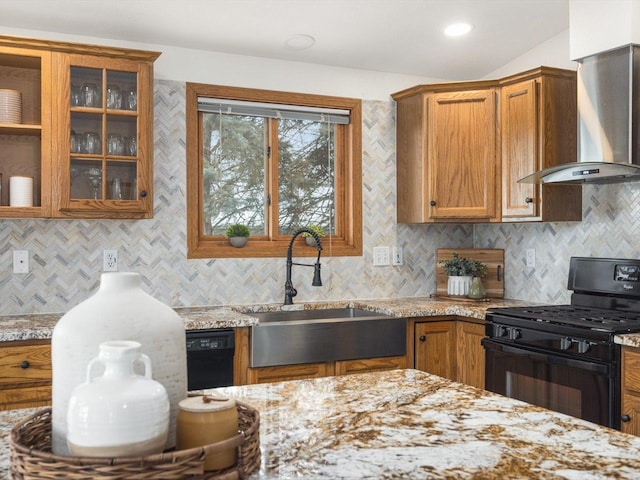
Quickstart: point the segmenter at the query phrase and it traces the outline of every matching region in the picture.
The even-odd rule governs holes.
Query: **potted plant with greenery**
[[[228,227],[225,233],[225,237],[228,238],[230,243],[233,247],[240,248],[245,246],[250,235],[250,230],[246,225],[242,224],[233,224]]]
[[[485,277],[487,273],[487,267],[483,263],[478,260],[472,260],[472,281],[468,293],[468,297],[474,299],[482,299],[486,297],[486,291],[482,283],[481,278]]]
[[[311,225],[306,227],[316,233],[320,238],[325,237],[325,231],[321,226],[317,225]],[[302,235],[305,239],[308,246],[317,247],[315,238],[307,232],[303,232]]]
[[[448,295],[457,296],[468,296],[472,281],[474,276],[480,277],[486,275],[486,266],[477,260],[472,260],[462,257],[457,253],[453,253],[451,259],[442,261],[444,271],[448,276],[447,291]]]

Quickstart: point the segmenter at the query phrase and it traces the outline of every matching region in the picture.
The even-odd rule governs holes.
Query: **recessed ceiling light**
[[[296,34],[287,39],[285,42],[286,47],[290,49],[297,50],[302,50],[310,48],[315,44],[315,40],[312,36],[304,34]]]
[[[455,23],[447,26],[444,30],[445,35],[452,37],[462,36],[470,32],[473,28],[472,24],[466,23]]]

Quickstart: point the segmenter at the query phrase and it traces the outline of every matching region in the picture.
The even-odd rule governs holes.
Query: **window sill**
[[[255,258],[286,257],[289,244],[289,240],[268,241],[264,240],[252,240],[250,237],[245,247],[240,248],[232,247],[227,240],[201,240],[198,245],[189,246],[186,258]],[[322,244],[322,257],[357,256],[362,256],[362,242],[358,242],[361,246],[350,244],[344,240],[336,239],[329,240],[325,239]],[[293,250],[295,257],[317,257],[317,248],[308,246],[302,237],[294,241]]]

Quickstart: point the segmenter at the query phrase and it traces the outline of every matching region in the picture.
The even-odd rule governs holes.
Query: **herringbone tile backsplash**
[[[283,302],[285,259],[230,259],[186,260],[185,83],[158,80],[155,85],[154,219],[136,221],[12,219],[0,220],[0,314],[64,312],[91,295],[98,287],[104,249],[118,249],[120,271],[137,271],[143,276],[146,291],[171,306],[187,306]],[[565,285],[570,255],[637,257],[640,223],[636,220],[640,203],[640,184],[594,187],[584,187],[584,221],[575,223],[527,225],[398,225],[395,221],[395,112],[392,100],[388,102],[368,101],[363,102],[363,185],[364,257],[322,258],[324,287],[311,287],[312,272],[295,268],[293,282],[300,292],[295,302],[365,298],[425,296],[435,291],[435,250],[440,247],[505,248],[505,289],[507,297],[557,303],[569,301]],[[404,266],[372,267],[372,247],[394,245],[404,247]],[[16,248],[30,251],[31,267],[28,275],[12,274],[12,252]],[[524,268],[525,248],[536,248],[537,268]]]

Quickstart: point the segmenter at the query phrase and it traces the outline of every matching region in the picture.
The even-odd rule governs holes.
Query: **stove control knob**
[[[518,339],[521,335],[521,331],[518,329],[514,327],[507,327],[508,335],[509,340],[514,340]]]
[[[495,336],[498,337],[504,337],[507,333],[507,331],[505,327],[501,325],[495,325]]]
[[[565,337],[560,340],[560,349],[563,350],[568,350],[571,346],[573,344],[573,340],[568,337]]]
[[[578,353],[583,354],[583,353],[587,353],[590,349],[591,343],[585,340],[581,340],[577,342],[578,344]]]

